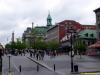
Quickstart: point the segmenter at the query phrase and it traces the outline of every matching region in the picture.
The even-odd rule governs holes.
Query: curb
[[[49,70],[54,72],[54,70],[46,65],[44,64],[42,64],[38,61],[29,57],[27,57],[27,58],[36,63]]]
[[[100,71],[90,71],[86,72],[80,72],[80,74],[99,74],[100,75]]]
[[[54,69],[53,69],[48,66],[44,64],[40,64],[42,63],[38,61],[29,57],[27,57],[27,58],[36,63],[49,70],[58,74],[63,75],[67,75],[65,74],[60,73],[62,72],[54,71]]]

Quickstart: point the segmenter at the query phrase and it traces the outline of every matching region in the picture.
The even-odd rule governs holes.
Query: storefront
[[[100,55],[100,41],[99,41],[95,43],[89,46],[88,45],[88,50],[86,52],[87,55],[93,55],[91,56]]]

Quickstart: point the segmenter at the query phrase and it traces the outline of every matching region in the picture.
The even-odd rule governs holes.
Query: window
[[[94,36],[93,32],[92,34],[90,34],[91,37],[95,37]]]
[[[99,22],[98,27],[100,30],[100,24]]]
[[[87,36],[85,37],[88,37],[88,33],[87,33],[83,35]]]
[[[100,38],[100,31],[99,33],[99,40]]]
[[[97,20],[100,21],[100,17],[99,14]]]
[[[100,24],[100,15],[98,15],[97,18],[97,24]],[[98,27],[99,27],[99,26],[98,25]]]
[[[69,22],[70,25],[73,23]]]

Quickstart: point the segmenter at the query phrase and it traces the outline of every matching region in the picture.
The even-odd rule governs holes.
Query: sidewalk
[[[34,58],[32,58],[28,56],[26,57],[31,60],[32,61],[33,61],[46,68],[51,71],[58,73],[56,74],[63,75],[67,75],[65,74],[70,75],[81,75],[79,74],[71,74],[70,70],[68,70],[64,68],[65,69],[56,70],[54,71],[53,65],[52,64],[49,65],[48,65],[48,61],[47,63],[46,60],[50,60],[51,62],[51,59],[47,59],[47,58],[46,56],[42,62],[42,60],[38,60],[38,61]],[[53,61],[55,61],[54,59]],[[53,66],[51,67],[52,66],[50,66],[51,65]],[[58,60],[58,59],[57,58],[57,60]]]
[[[20,56],[12,56],[11,59],[11,65],[10,63],[11,67],[11,75],[62,75],[60,74],[59,74],[53,71],[50,71],[53,69],[49,70],[45,67],[44,69],[43,64],[42,65],[40,64],[42,63],[38,63],[34,61],[35,62],[31,61],[29,61],[31,60],[25,57],[27,56],[22,56],[18,55]],[[8,74],[9,68],[8,63],[9,65],[8,57],[6,56],[4,57],[2,58],[4,58],[3,63],[3,70],[2,75],[10,75]],[[22,72],[19,72],[19,66],[20,64],[22,68]],[[39,66],[39,70],[37,72],[37,64],[38,64],[42,66]]]
[[[35,62],[39,63],[45,67],[52,71],[54,71],[53,67],[54,64],[56,64],[56,71],[54,72],[56,72],[62,75],[66,75],[66,74],[70,75],[71,74],[70,71],[71,71],[70,66],[70,57],[66,55],[58,56],[54,58],[50,58],[50,57],[46,55],[44,58],[44,60],[38,60],[38,61],[34,58],[32,57],[31,59],[28,55],[28,59],[29,57],[30,59],[35,61]],[[77,64],[79,68],[79,71],[81,74],[89,72],[89,73],[93,72],[97,73],[97,70],[99,72],[100,71],[100,67],[97,67],[100,65],[99,61],[87,56],[82,56],[81,60],[79,56],[75,56],[74,59],[74,64]],[[78,75],[80,74],[76,74],[74,75]]]

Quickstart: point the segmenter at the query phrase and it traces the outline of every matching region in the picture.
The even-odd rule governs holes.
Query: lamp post
[[[68,27],[68,28],[67,32],[70,33],[70,46],[71,56],[70,54],[71,58],[71,72],[74,72],[74,68],[73,59],[74,55],[73,48],[73,39],[74,37],[73,36],[75,32],[75,31],[72,27]]]
[[[72,50],[73,52],[72,43],[72,31],[71,33],[70,43],[71,45],[71,72],[73,72],[73,57]]]

